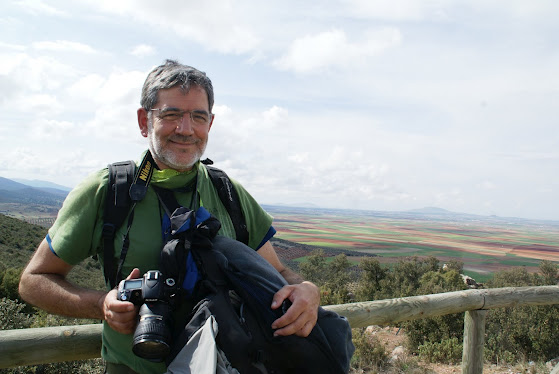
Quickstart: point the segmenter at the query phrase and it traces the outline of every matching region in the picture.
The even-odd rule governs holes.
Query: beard
[[[201,159],[206,147],[206,141],[190,136],[186,136],[174,134],[165,139],[158,137],[153,134],[153,126],[148,126],[148,136],[149,148],[155,160],[160,168],[170,168],[179,171],[189,171]],[[194,145],[187,150],[174,150],[164,146],[171,141],[176,141],[182,143],[190,143]]]

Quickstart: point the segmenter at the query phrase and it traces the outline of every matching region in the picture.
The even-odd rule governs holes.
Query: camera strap
[[[127,226],[116,274],[116,280],[114,285],[110,285],[114,287],[123,279],[122,274],[122,269],[130,244],[129,236],[134,216],[134,210],[138,202],[140,202],[145,196],[155,168],[157,168],[157,165],[150,151],[148,150],[145,155],[130,187],[128,192],[132,203],[128,217]],[[107,262],[108,258],[104,260]],[[112,244],[114,247],[114,242]]]

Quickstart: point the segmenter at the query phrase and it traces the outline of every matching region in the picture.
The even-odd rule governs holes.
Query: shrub
[[[10,299],[3,297],[5,298],[0,299],[0,330],[20,329],[29,328],[32,324],[33,318],[23,312],[26,305]]]
[[[353,342],[355,346],[355,352],[350,363],[352,367],[375,372],[383,371],[388,365],[388,355],[377,337],[367,333],[365,329],[353,329]]]
[[[0,297],[5,297],[14,300],[20,300],[19,293],[18,294],[19,281],[23,268],[15,268],[11,267],[6,269],[0,273]]]
[[[445,339],[439,342],[427,342],[419,346],[418,350],[419,352],[419,357],[423,360],[430,363],[436,362],[456,364],[462,361],[463,344],[455,337]]]

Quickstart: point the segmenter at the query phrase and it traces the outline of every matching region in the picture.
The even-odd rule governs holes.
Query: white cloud
[[[0,154],[0,174],[28,179],[34,179],[49,180],[66,186],[73,187],[76,183],[94,170],[99,169],[102,165],[96,157],[87,151],[77,149],[72,151],[63,152],[51,146],[50,151],[46,151],[42,148],[36,146],[32,147],[20,146],[12,149],[7,153]],[[57,142],[52,144],[61,144]]]
[[[45,90],[52,90],[60,88],[64,82],[76,76],[77,72],[75,67],[61,62],[54,58],[44,56],[34,57],[30,55],[22,53],[12,54],[9,53],[0,55],[0,76],[6,77],[3,84],[8,84],[12,86],[10,92],[5,93],[11,97],[23,91],[28,92],[41,92]]]
[[[264,111],[256,116],[238,120],[238,126],[244,131],[249,134],[255,131],[269,131],[288,122],[288,116],[289,114],[287,109],[278,106],[274,106]]]
[[[0,41],[0,49],[6,49],[19,52],[22,52],[26,50],[26,46],[19,44],[8,43]]]
[[[177,36],[196,42],[205,49],[222,53],[242,54],[254,50],[261,41],[257,34],[250,26],[251,13],[246,11],[252,6],[243,3],[235,4],[229,0],[220,0],[209,2],[198,2],[196,5],[170,1],[162,2],[155,2],[147,0],[135,1],[120,1],[116,3],[112,0],[92,1],[91,6],[98,7],[105,12],[133,18],[152,27],[170,31]]]
[[[156,49],[152,46],[144,44],[141,44],[134,47],[130,50],[130,54],[134,56],[142,58],[142,57],[146,57],[155,55],[156,53]]]
[[[89,74],[80,78],[68,88],[68,92],[71,96],[75,97],[86,98],[94,98],[98,96],[97,92],[100,91],[103,85],[107,81],[101,75],[97,74]]]
[[[313,35],[308,35],[294,41],[285,55],[274,62],[274,66],[281,70],[291,70],[301,73],[321,73],[330,68],[345,68],[367,64],[368,58],[381,54],[385,50],[399,45],[402,38],[399,30],[391,27],[377,30],[365,32],[359,40],[349,40],[344,30],[336,29]]]
[[[60,113],[63,108],[63,104],[59,102],[56,96],[47,94],[32,94],[17,99],[13,104],[13,109],[21,113],[25,113],[29,118],[44,116],[49,116]]]
[[[13,2],[17,5],[20,6],[22,10],[28,13],[35,15],[52,16],[62,17],[66,17],[69,15],[64,11],[60,10],[60,9],[48,4],[44,1],[40,0],[27,0],[23,1],[19,1]]]
[[[481,182],[478,186],[479,188],[487,190],[493,190],[497,188],[497,186],[491,181],[486,180],[486,181]]]
[[[122,71],[118,70],[111,73],[100,88],[99,92],[97,92],[96,98],[98,102],[110,103],[110,105],[114,105],[136,103],[137,108],[139,105],[141,88],[147,74],[145,72],[135,71]]]
[[[89,54],[94,54],[98,52],[90,46],[83,43],[64,40],[56,40],[54,41],[46,41],[36,42],[32,43],[32,47],[38,50],[42,50],[58,52],[75,52]]]
[[[343,0],[342,3],[351,15],[358,18],[377,19],[395,21],[420,21],[425,19],[434,17],[439,18],[444,18],[445,14],[442,8],[447,3],[442,0],[424,0],[420,1],[410,0],[377,0],[373,1],[367,0]]]
[[[24,170],[28,173],[37,173],[41,168],[41,163],[45,158],[35,153],[31,147],[16,147],[8,150],[7,152],[0,154],[0,162],[2,170],[17,169]]]
[[[32,130],[30,136],[38,141],[49,141],[52,139],[61,139],[59,140],[67,139],[69,134],[75,133],[76,127],[74,123],[67,121],[47,120],[43,119],[35,122],[30,126]]]

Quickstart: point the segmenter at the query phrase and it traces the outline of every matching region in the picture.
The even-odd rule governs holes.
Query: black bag
[[[287,283],[274,267],[249,247],[233,239],[216,235],[220,225],[218,220],[212,217],[179,235],[178,228],[191,225],[180,221],[187,215],[181,214],[172,214],[171,223],[176,239],[169,242],[162,251],[161,272],[176,271],[177,265],[183,263],[189,251],[196,263],[200,277],[193,294],[200,300],[189,317],[183,321],[175,321],[175,331],[180,330],[174,339],[172,350],[167,360],[168,364],[173,360],[190,338],[204,323],[209,315],[213,315],[218,324],[217,345],[225,354],[231,365],[241,373],[312,373],[347,373],[354,347],[351,341],[351,329],[347,320],[333,312],[319,308],[317,323],[308,338],[295,336],[273,337],[272,322],[282,315],[288,305],[272,310],[270,306],[275,293]]]

